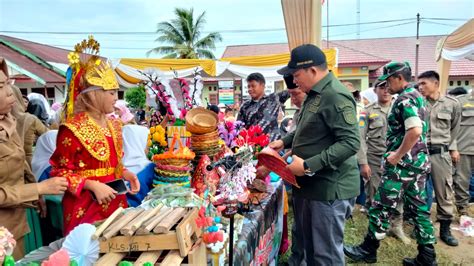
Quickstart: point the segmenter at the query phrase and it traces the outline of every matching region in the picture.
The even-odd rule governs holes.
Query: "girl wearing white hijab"
[[[127,197],[129,205],[135,207],[139,205],[152,187],[152,183],[154,174],[154,164],[148,160],[145,152],[147,143],[149,130],[145,127],[136,125],[127,125],[122,128],[123,140],[123,149],[124,153],[123,162],[125,168],[137,175],[140,183],[140,190],[136,195],[127,194]]]
[[[52,130],[45,133],[38,138],[35,149],[33,154],[32,163],[32,169],[37,181],[41,182],[43,180],[49,178],[49,173],[51,169],[51,166],[49,161],[56,148],[56,141],[58,130]]]

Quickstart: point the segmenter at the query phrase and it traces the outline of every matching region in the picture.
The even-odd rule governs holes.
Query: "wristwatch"
[[[303,161],[303,163],[305,175],[311,176],[314,175],[314,172],[312,172],[308,165],[306,161]]]

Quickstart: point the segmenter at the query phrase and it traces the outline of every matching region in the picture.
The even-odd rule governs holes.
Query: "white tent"
[[[454,31],[454,32],[438,41],[436,52],[436,59],[438,63],[438,71],[440,75],[440,87],[442,92],[445,92],[448,84],[449,72],[451,65],[451,61],[465,59],[463,58],[474,61],[474,19],[470,19],[469,21]]]

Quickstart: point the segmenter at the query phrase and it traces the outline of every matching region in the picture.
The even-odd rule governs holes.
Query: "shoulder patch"
[[[345,110],[343,113],[343,115],[344,119],[347,124],[353,125],[357,123],[357,120],[355,112],[352,110]]]
[[[355,109],[355,107],[352,102],[348,101],[350,100],[345,100],[343,101],[342,101],[336,104],[336,110],[339,112],[349,109]]]

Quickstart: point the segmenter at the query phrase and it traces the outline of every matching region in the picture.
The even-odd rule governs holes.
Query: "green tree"
[[[146,103],[146,95],[145,88],[141,85],[137,87],[129,88],[125,93],[125,99],[129,106],[129,107],[134,108],[144,108]]]
[[[176,8],[175,11],[176,18],[167,23],[167,21],[158,23],[156,32],[160,35],[155,41],[162,43],[163,45],[155,48],[147,52],[147,56],[154,52],[161,54],[167,54],[162,58],[170,58],[191,59],[204,58],[215,59],[214,53],[210,50],[215,50],[215,43],[222,40],[221,35],[217,32],[212,32],[201,38],[205,22],[205,12],[198,16],[196,20],[194,20],[193,9]]]

